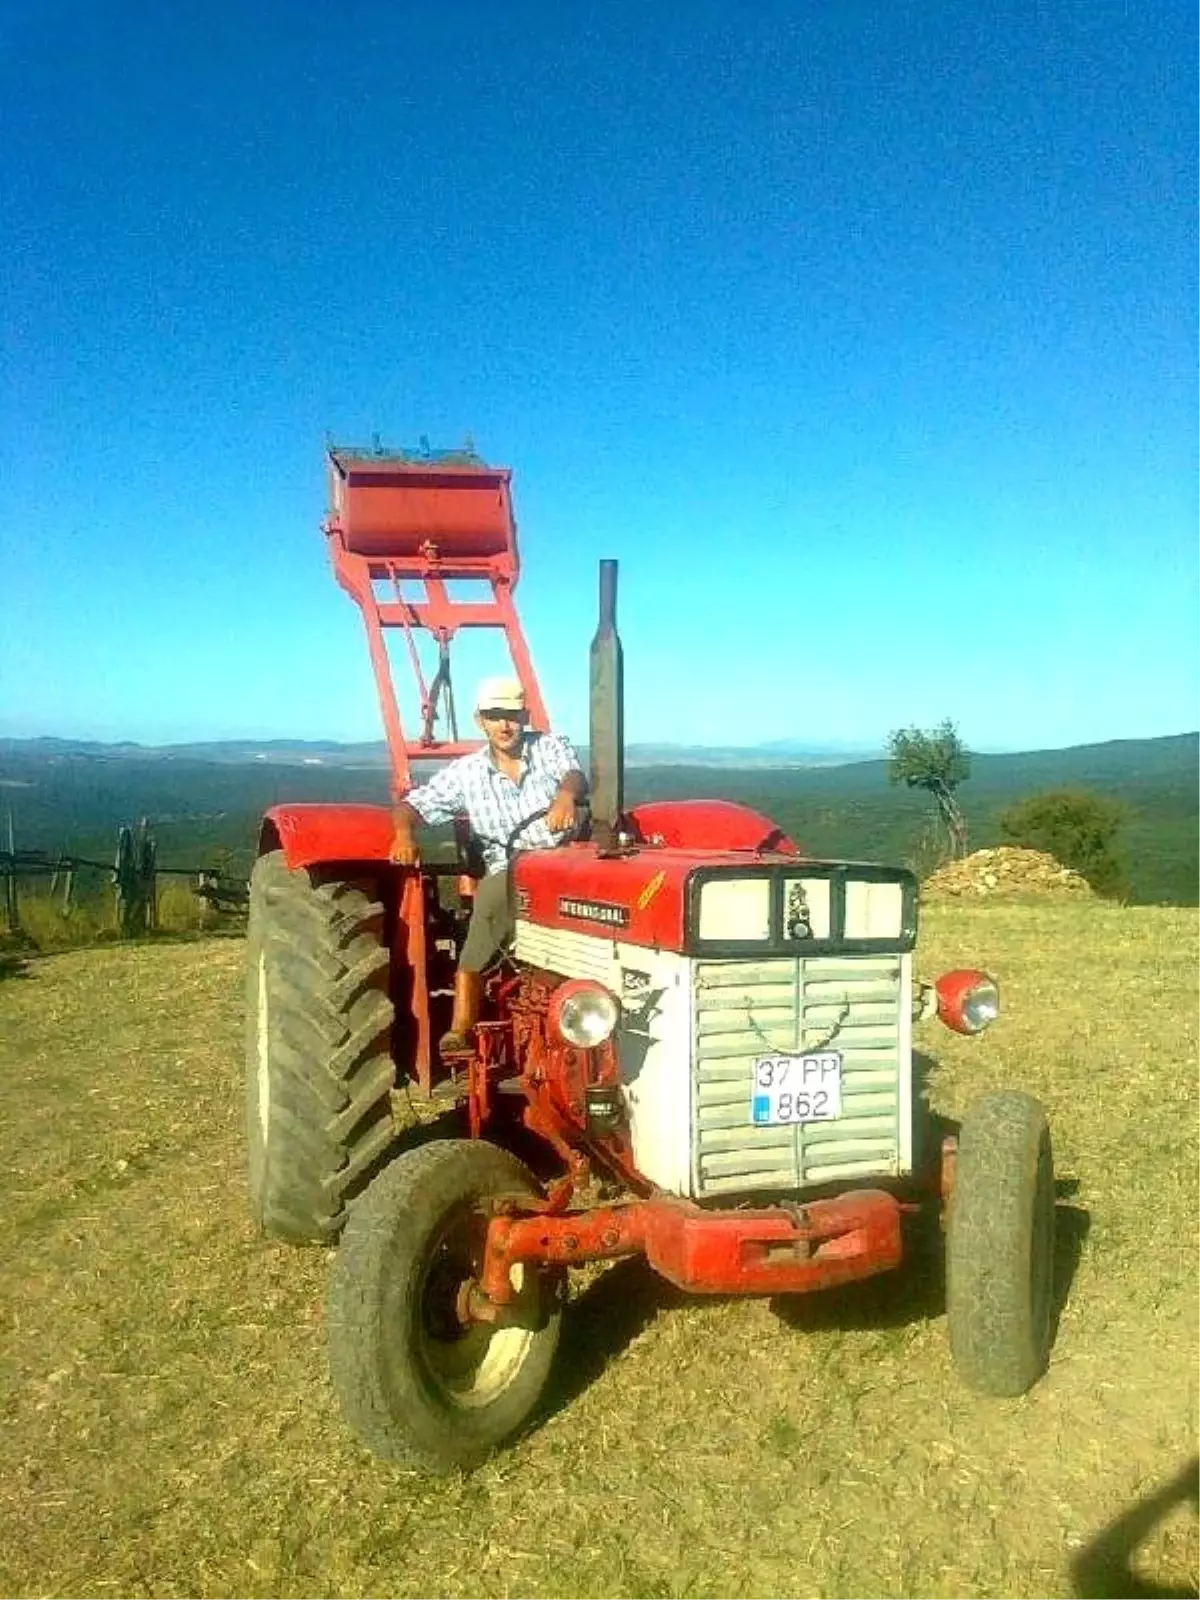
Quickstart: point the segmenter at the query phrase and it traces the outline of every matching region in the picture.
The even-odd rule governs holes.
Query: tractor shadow
[[[786,1324],[799,1331],[868,1331],[872,1329],[897,1328],[940,1318],[946,1313],[946,1283],[944,1237],[936,1214],[904,1219],[905,1256],[898,1269],[807,1295],[781,1296],[772,1299],[772,1309]],[[1056,1222],[1051,1313],[1051,1344],[1056,1340],[1061,1316],[1068,1301],[1090,1223],[1090,1214],[1083,1208],[1063,1202],[1079,1186],[1074,1178],[1056,1179]]]
[[[24,979],[32,978],[33,974],[30,969],[28,957],[24,953],[14,950],[8,950],[0,948],[0,980],[17,978]]]
[[[1078,1192],[1079,1180],[1072,1177],[1056,1178],[1055,1186],[1056,1200],[1054,1265],[1051,1334],[1052,1343],[1056,1340],[1061,1317],[1066,1306],[1083,1253],[1084,1244],[1091,1225],[1091,1215],[1083,1206],[1065,1203]]]
[[[864,1331],[899,1328],[938,1319],[946,1313],[945,1237],[937,1203],[931,1200],[920,1212],[903,1215],[904,1259],[896,1270],[808,1294],[770,1297],[770,1309],[784,1324],[798,1331]],[[603,1268],[566,1307],[555,1368],[530,1429],[534,1430],[585,1392],[660,1314],[684,1305],[690,1297],[656,1274],[643,1258],[627,1258]],[[1079,1189],[1079,1179],[1065,1174],[1055,1179],[1056,1216],[1050,1334],[1053,1343],[1078,1270],[1091,1220],[1088,1210],[1072,1201]],[[943,1138],[960,1133],[958,1121],[927,1110],[917,1167],[931,1196],[938,1193],[937,1172]],[[919,1056],[914,1059],[917,1093],[925,1100],[935,1060]]]
[[[683,1307],[691,1297],[656,1274],[643,1257],[622,1259],[603,1269],[566,1305],[554,1372],[530,1428],[534,1431],[581,1396],[659,1315]],[[940,1318],[946,1312],[943,1237],[937,1215],[921,1214],[905,1220],[905,1261],[898,1270],[810,1294],[771,1297],[770,1309],[787,1326],[799,1332],[893,1329]],[[1078,1265],[1089,1222],[1088,1212],[1062,1201],[1078,1187],[1075,1179],[1056,1180],[1057,1204],[1053,1315],[1054,1334]]]
[[[773,1296],[770,1308],[789,1328],[799,1332],[839,1331],[844,1332],[895,1329],[937,1319],[945,1313],[945,1273],[941,1231],[936,1217],[921,1215],[904,1219],[904,1259],[898,1269],[807,1294]]]
[[[1200,1506],[1200,1460],[1194,1457],[1158,1489],[1141,1498],[1097,1535],[1071,1562],[1071,1576],[1074,1594],[1084,1600],[1169,1600],[1196,1594],[1196,1588],[1157,1583],[1137,1576],[1132,1569],[1132,1559],[1136,1551],[1177,1505],[1190,1503],[1194,1507]]]
[[[535,1431],[583,1394],[658,1316],[684,1306],[691,1297],[656,1274],[643,1257],[622,1259],[600,1270],[590,1283],[566,1305],[554,1371],[528,1431]],[[897,1270],[809,1294],[771,1297],[770,1309],[785,1325],[799,1332],[892,1330],[937,1319],[946,1314],[944,1242],[939,1216],[932,1209],[904,1219],[905,1259]],[[1079,1264],[1090,1220],[1087,1210],[1064,1202],[1078,1190],[1078,1180],[1068,1177],[1056,1179],[1056,1227],[1052,1315],[1053,1340]]]
[[[538,1426],[580,1397],[660,1314],[683,1306],[689,1297],[655,1273],[643,1257],[629,1257],[606,1266],[565,1308],[555,1365],[534,1425]]]

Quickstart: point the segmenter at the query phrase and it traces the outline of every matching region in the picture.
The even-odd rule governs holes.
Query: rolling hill
[[[384,804],[388,798],[387,770],[379,765],[332,764],[306,757],[291,762],[198,755],[141,753],[131,746],[78,748],[53,740],[0,741],[0,844],[5,844],[8,815],[19,849],[65,850],[111,860],[117,828],[145,816],[153,821],[162,865],[210,865],[219,854],[234,872],[248,871],[261,812],[280,801],[355,801]],[[1127,809],[1120,842],[1134,903],[1198,903],[1197,784],[1200,736],[1192,733],[1154,739],[1113,742],[1015,754],[973,756],[971,779],[959,790],[974,847],[998,843],[1000,811],[1017,799],[1051,787],[1076,787],[1117,800]],[[870,760],[828,766],[672,764],[627,767],[627,800],[716,796],[742,801],[768,813],[812,854],[918,862],[928,847],[929,803],[922,793],[888,785],[886,761]]]

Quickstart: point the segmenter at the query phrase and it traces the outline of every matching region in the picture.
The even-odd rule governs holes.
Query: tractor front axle
[[[497,1215],[489,1221],[482,1270],[465,1302],[473,1319],[495,1321],[498,1310],[515,1297],[511,1268],[518,1264],[562,1267],[644,1253],[654,1270],[681,1289],[694,1293],[747,1294],[802,1293],[869,1276],[897,1266],[902,1258],[901,1203],[886,1191],[865,1189],[813,1201],[734,1211],[709,1211],[687,1201],[664,1197],[557,1215]]]

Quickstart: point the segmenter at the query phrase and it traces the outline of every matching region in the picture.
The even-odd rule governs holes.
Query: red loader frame
[[[415,759],[449,760],[478,748],[480,740],[459,738],[448,666],[450,644],[460,628],[489,628],[503,631],[516,674],[525,690],[532,728],[547,731],[549,722],[512,597],[520,572],[510,488],[511,469],[488,466],[470,452],[433,452],[424,458],[403,453],[368,452],[331,446],[328,451],[330,510],[324,525],[336,579],[362,610],[391,761],[393,792],[401,798],[412,785],[410,762]],[[403,729],[384,634],[389,628],[404,632],[420,694],[422,726],[418,738],[409,740]],[[439,644],[440,662],[436,675],[426,682],[413,635],[422,629]],[[489,585],[490,600],[455,600],[450,585],[472,580]],[[444,694],[451,737],[439,738],[435,729]],[[405,584],[424,588],[420,599],[405,594]],[[377,585],[391,593],[381,601]]]
[[[417,453],[331,446],[327,450],[330,509],[323,526],[336,579],[361,610],[389,753],[393,796],[401,799],[413,785],[411,762],[418,760],[448,761],[480,747],[481,739],[460,736],[450,671],[450,645],[461,628],[501,631],[515,672],[524,689],[532,728],[547,732],[549,720],[513,600],[520,566],[510,488],[511,468],[489,466],[470,450]],[[396,912],[402,933],[393,947],[411,979],[397,999],[414,1037],[416,1075],[423,1094],[432,1088],[432,1046],[427,968],[430,880],[421,874],[405,874]],[[385,636],[388,629],[403,633],[419,694],[421,726],[414,738],[404,730]],[[390,839],[380,840],[378,815],[342,820],[369,825],[363,854],[386,857]],[[431,636],[438,646],[439,664],[431,678],[426,678],[416,640],[421,632]],[[458,597],[454,587],[470,583],[476,597]],[[347,836],[343,834],[337,854],[347,854]],[[487,598],[477,598],[480,585],[486,585]]]

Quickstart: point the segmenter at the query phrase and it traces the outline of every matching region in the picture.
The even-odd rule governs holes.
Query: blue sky
[[[952,719],[973,749],[1030,748],[1186,731],[1197,727],[1195,5],[1177,0],[839,0],[456,4],[184,1],[172,6],[0,1],[0,82],[5,124],[0,570],[0,733],[162,741],[228,737],[377,738],[381,730],[357,612],[333,582],[323,548],[324,440],[459,443],[513,468],[524,568],[517,598],[555,724],[582,738],[598,559],[619,559],[630,740],[879,746],[893,727]],[[456,661],[460,685],[504,665],[474,639]]]

